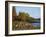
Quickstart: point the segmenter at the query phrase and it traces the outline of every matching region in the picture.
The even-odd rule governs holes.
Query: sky
[[[15,8],[18,16],[19,12],[23,12],[28,13],[31,17],[36,18],[40,18],[40,7],[26,7],[20,6],[16,6]]]

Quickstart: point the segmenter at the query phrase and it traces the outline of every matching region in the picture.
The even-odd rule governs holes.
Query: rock
[[[15,24],[14,29],[17,30],[28,30],[33,28],[31,27],[33,27],[31,23],[24,22],[20,21],[22,22],[15,22]]]

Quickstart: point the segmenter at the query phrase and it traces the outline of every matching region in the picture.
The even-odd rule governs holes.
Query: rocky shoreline
[[[13,25],[12,30],[28,30],[33,29],[33,27],[31,23],[19,21],[16,21],[12,23],[12,27]]]

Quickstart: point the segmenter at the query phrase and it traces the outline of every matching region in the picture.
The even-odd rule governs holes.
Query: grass
[[[40,29],[40,27],[38,26],[34,27],[36,26],[33,26],[33,29]]]

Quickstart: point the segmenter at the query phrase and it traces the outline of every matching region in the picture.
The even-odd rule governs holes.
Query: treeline
[[[37,19],[30,17],[28,13],[23,12],[19,12],[19,15],[15,17],[14,18],[14,22],[16,20],[17,21],[21,21],[28,22],[32,23],[30,22],[40,22],[40,18]]]

